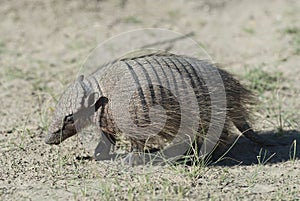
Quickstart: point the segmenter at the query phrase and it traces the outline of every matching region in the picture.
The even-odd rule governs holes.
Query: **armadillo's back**
[[[230,107],[233,108],[241,109],[240,99],[243,99],[239,91],[231,90],[227,90],[226,87],[235,87],[231,85],[238,83],[231,75],[206,61],[203,61],[188,57],[169,54],[164,54],[160,55],[147,55],[139,57],[119,60],[93,74],[91,79],[95,80],[97,90],[101,90],[101,94],[109,99],[109,101],[104,111],[101,128],[111,134],[118,132],[125,133],[130,139],[138,141],[153,143],[160,142],[165,142],[179,135],[187,135],[191,137],[199,134],[208,132],[211,122],[214,121],[212,126],[213,132],[222,132],[222,128],[225,122],[225,130],[227,126],[226,119],[226,113],[228,109],[226,105],[227,99],[231,100]],[[229,97],[226,98],[225,90],[229,92]]]

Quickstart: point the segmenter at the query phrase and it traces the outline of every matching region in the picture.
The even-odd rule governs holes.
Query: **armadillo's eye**
[[[69,115],[65,117],[65,122],[70,123],[74,123],[74,120],[73,115]]]

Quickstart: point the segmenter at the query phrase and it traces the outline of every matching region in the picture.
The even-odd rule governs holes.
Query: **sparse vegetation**
[[[281,85],[280,84],[283,80],[283,76],[281,72],[279,72],[269,73],[264,70],[263,70],[262,66],[260,66],[258,67],[249,69],[247,73],[246,73],[244,77],[249,81],[250,88],[255,91],[259,94],[261,95],[263,93],[267,91],[271,91],[274,92],[279,89],[280,89]]]
[[[282,108],[284,103],[282,90],[283,91],[287,89],[281,84],[285,79],[282,73],[277,71],[270,73],[263,70],[263,65],[258,67],[251,69],[245,74],[245,78],[249,81],[249,85],[252,90],[256,92],[256,94],[261,101],[259,107],[256,109],[260,112],[263,110],[266,116],[262,118],[273,119],[268,122],[273,126],[274,130],[278,132],[279,134],[284,132],[285,128],[292,128],[293,121],[289,113]]]
[[[290,43],[294,50],[294,54],[300,55],[300,28],[298,27],[288,27],[284,29],[283,33],[290,35],[291,37]]]
[[[6,46],[4,42],[0,40],[0,54],[4,53],[5,52],[5,48]]]
[[[142,22],[138,17],[134,16],[129,16],[123,19],[125,20],[122,20],[126,23],[137,24],[143,23]]]
[[[120,1],[67,1],[63,0],[24,2],[13,0],[0,2],[0,101],[0,200],[221,200],[299,200],[300,168],[299,137],[300,85],[299,81],[300,29],[298,22],[300,18],[300,3],[296,1],[275,1],[271,3],[265,0],[257,2],[249,1],[223,1],[218,5],[195,1],[165,1],[161,2],[124,0]],[[196,155],[191,155],[198,160],[188,163],[188,158],[180,164],[175,165],[130,167],[121,165],[120,161],[105,161],[97,162],[91,159],[92,154],[87,151],[87,145],[75,138],[69,139],[61,146],[48,146],[44,144],[44,138],[47,133],[52,110],[61,92],[75,77],[88,51],[93,49],[100,42],[122,32],[143,27],[158,27],[170,29],[184,34],[194,32],[193,38],[220,63],[236,63],[227,69],[247,64],[247,71],[241,79],[248,82],[249,87],[254,90],[259,101],[256,111],[261,118],[255,118],[253,122],[263,134],[270,132],[270,137],[274,136],[283,142],[288,141],[288,145],[261,148],[259,145],[253,144],[242,137],[235,140],[219,158],[208,157],[204,160]],[[97,32],[81,28],[98,26]],[[245,19],[253,19],[253,24],[245,24]],[[185,51],[188,47],[181,46],[179,50]],[[108,51],[114,51],[119,47],[113,47]],[[125,40],[122,45],[129,45]],[[236,76],[243,76],[238,71]],[[255,55],[250,58],[244,55]]]
[[[255,30],[253,28],[247,27],[243,27],[242,30],[246,33],[250,34],[251,35],[255,34]]]

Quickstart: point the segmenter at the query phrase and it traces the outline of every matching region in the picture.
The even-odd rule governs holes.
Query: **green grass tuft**
[[[298,55],[300,54],[300,27],[296,27],[292,26],[294,27],[288,27],[283,30],[283,33],[286,34],[290,35],[291,37],[290,43],[294,50],[294,52],[297,56]]]
[[[134,16],[129,16],[123,19],[125,20],[122,20],[126,23],[131,24],[129,23],[134,24],[140,24],[142,22],[138,17]]]
[[[243,27],[242,30],[246,33],[250,34],[251,35],[255,34],[255,30],[253,28],[247,27]]]
[[[266,91],[273,91],[279,88],[279,82],[282,81],[283,77],[281,72],[269,73],[265,71],[260,67],[256,67],[256,68],[250,70],[245,74],[245,78],[251,83],[250,86],[251,89],[261,94]]]

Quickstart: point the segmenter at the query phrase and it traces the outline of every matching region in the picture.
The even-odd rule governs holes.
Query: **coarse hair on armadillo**
[[[167,53],[158,53],[148,54],[135,57],[123,58],[115,62],[110,66],[108,71],[116,73],[121,68],[123,77],[125,69],[136,76],[134,81],[136,85],[132,94],[129,105],[129,111],[133,122],[140,127],[147,127],[151,121],[149,117],[149,109],[157,104],[162,105],[164,108],[168,117],[163,129],[154,137],[149,137],[150,133],[141,133],[137,136],[132,136],[125,132],[131,143],[138,147],[161,148],[165,146],[167,142],[173,139],[177,133],[180,126],[182,126],[180,120],[180,107],[179,100],[175,97],[178,97],[178,93],[182,93],[184,91],[168,90],[173,87],[164,87],[161,85],[152,85],[151,81],[160,76],[148,73],[153,70],[159,71],[164,77],[164,79],[169,80],[165,85],[182,82],[180,80],[172,79],[172,73],[177,72],[184,76],[184,79],[188,80],[193,89],[198,102],[199,111],[194,111],[195,113],[199,112],[201,117],[198,131],[190,130],[190,132],[197,132],[197,140],[202,143],[204,134],[207,132],[211,122],[211,117],[212,103],[210,99],[210,93],[201,74],[197,73],[197,68],[212,69],[217,70],[220,75],[224,85],[227,105],[226,108],[226,117],[220,141],[226,144],[229,139],[228,136],[234,133],[233,126],[235,126],[242,132],[249,127],[244,128],[251,120],[251,109],[255,102],[254,94],[243,85],[231,74],[221,68],[217,65],[205,60],[198,60],[194,58]],[[118,138],[118,134],[123,133],[113,125],[111,111],[108,104],[106,111],[107,117],[100,121],[101,128],[106,132],[111,134],[114,138]],[[142,79],[146,80],[147,86],[137,84],[137,80],[141,81]],[[116,74],[108,74],[104,77],[111,77]],[[143,97],[141,97],[141,89],[143,93]],[[108,127],[113,128],[111,131]]]

